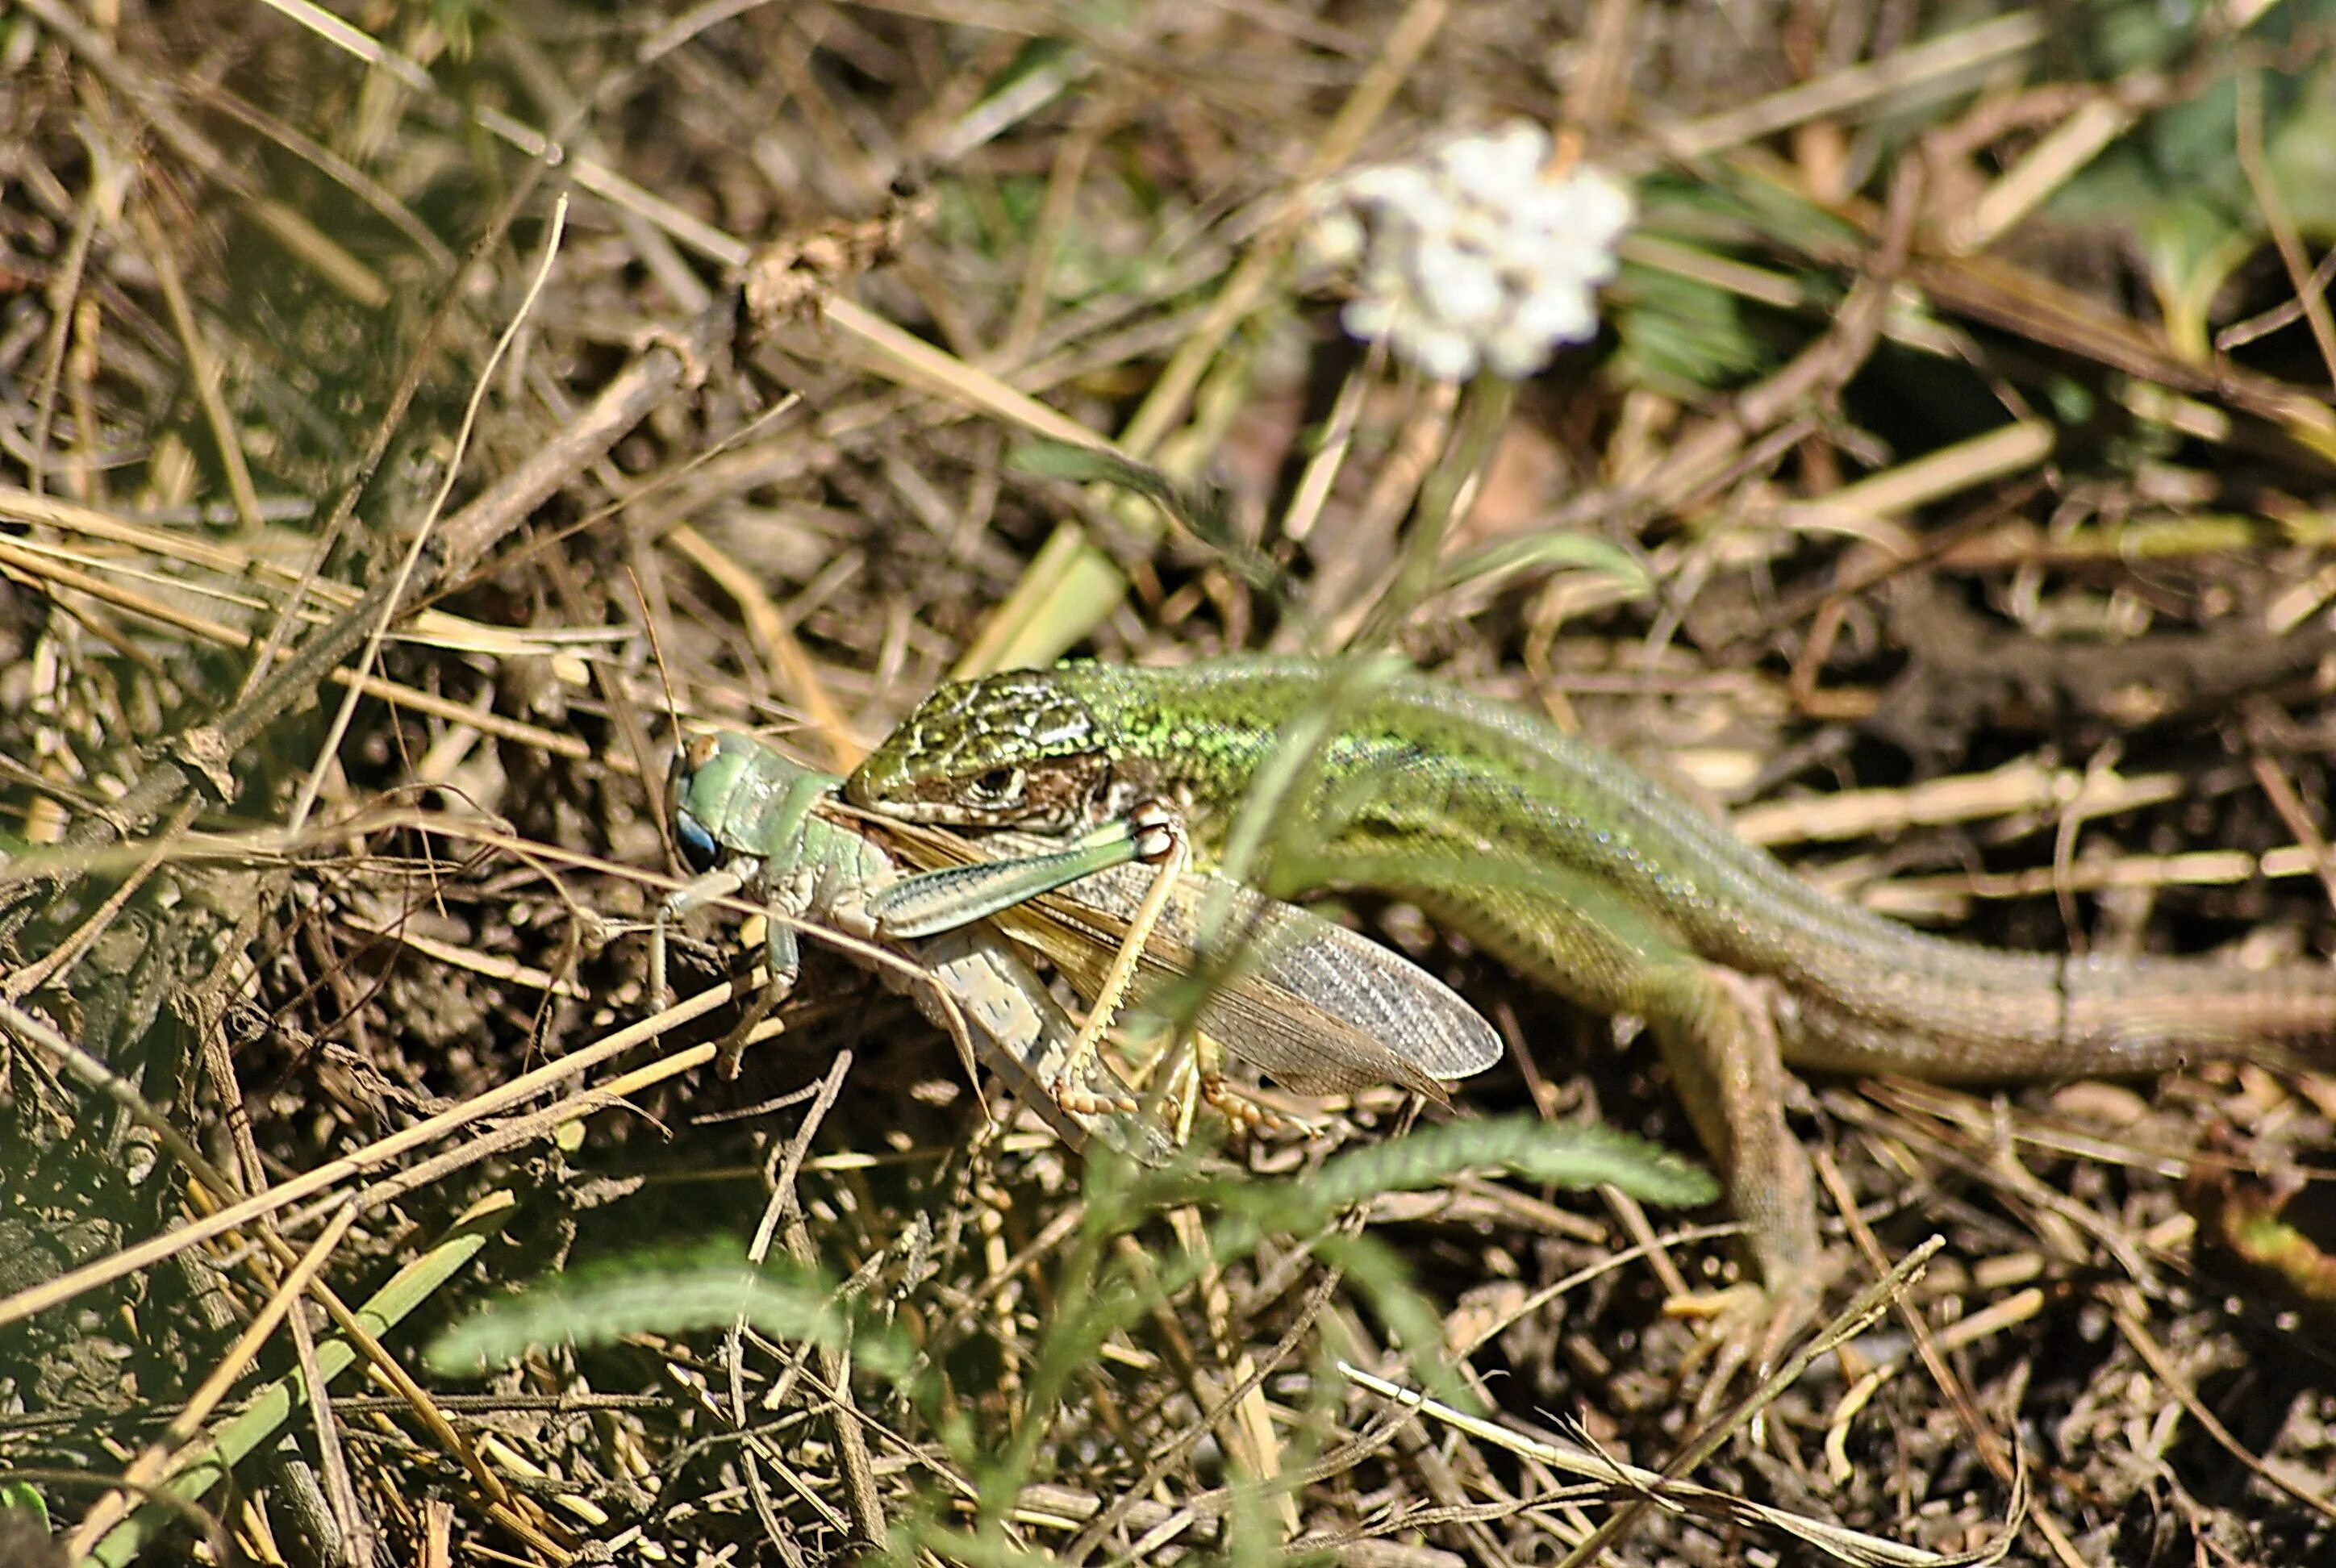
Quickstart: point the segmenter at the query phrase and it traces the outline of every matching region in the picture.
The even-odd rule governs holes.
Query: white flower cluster
[[[1365,167],[1341,177],[1323,191],[1308,241],[1320,260],[1353,274],[1358,291],[1341,315],[1348,332],[1368,342],[1384,338],[1397,355],[1439,379],[1465,380],[1482,365],[1503,376],[1522,377],[1542,369],[1558,344],[1587,340],[1598,330],[1593,290],[1615,273],[1615,248],[1634,214],[1631,194],[1618,180],[1582,163],[1552,175],[1551,137],[1539,124],[1517,121],[1494,132],[1453,138],[1413,162]]]

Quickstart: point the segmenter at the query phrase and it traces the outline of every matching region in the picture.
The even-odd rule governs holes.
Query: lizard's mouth
[[[1011,806],[984,806],[953,796],[942,795],[930,798],[889,798],[866,802],[866,808],[879,816],[907,823],[968,830],[1012,829],[1042,834],[1067,833],[1084,823],[1078,813],[1057,807],[1026,801]]]
[[[902,822],[964,829],[1016,829],[1040,833],[1062,833],[1092,825],[1094,813],[1111,781],[1111,759],[1095,753],[1036,760],[1020,765],[1002,765],[963,774],[872,781],[856,773],[846,787],[851,802],[878,815]]]
[[[1052,813],[1019,798],[1009,803],[989,803],[968,798],[961,786],[947,780],[916,784],[907,791],[896,790],[881,793],[847,788],[846,795],[852,804],[880,818],[909,823],[971,830],[1015,828],[1044,833]]]
[[[1007,825],[1004,821],[992,821],[986,813],[979,813],[947,798],[927,799],[895,797],[857,798],[852,803],[880,817],[901,822],[939,826],[972,827]]]

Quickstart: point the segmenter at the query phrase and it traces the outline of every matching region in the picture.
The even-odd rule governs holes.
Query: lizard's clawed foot
[[[1765,1379],[1783,1360],[1790,1342],[1815,1320],[1821,1299],[1821,1286],[1814,1281],[1798,1281],[1790,1287],[1767,1288],[1747,1282],[1717,1290],[1674,1297],[1663,1306],[1667,1316],[1693,1320],[1703,1325],[1683,1371],[1689,1372],[1708,1357],[1711,1368],[1695,1404],[1698,1418],[1707,1417],[1717,1409],[1740,1374],[1749,1368],[1755,1384]]]

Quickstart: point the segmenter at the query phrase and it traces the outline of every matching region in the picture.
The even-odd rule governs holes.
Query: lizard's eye
[[[1006,803],[1020,797],[1026,777],[1021,768],[1001,766],[986,771],[970,781],[969,789],[975,798],[986,803]]]

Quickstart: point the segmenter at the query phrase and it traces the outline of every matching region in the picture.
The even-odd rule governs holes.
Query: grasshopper
[[[796,924],[811,918],[861,940],[884,940],[888,934],[869,905],[900,875],[877,842],[820,813],[842,780],[802,767],[753,736],[725,731],[699,736],[675,756],[667,801],[685,857],[702,873],[660,902],[652,935],[650,984],[660,1006],[666,996],[666,928],[691,911],[743,891],[763,901],[771,911],[764,959],[776,994],[792,989],[801,969]],[[883,969],[931,1022],[968,1045],[1076,1151],[1097,1141],[1146,1164],[1163,1164],[1172,1151],[1157,1125],[1118,1108],[1134,1102],[1125,1084],[1101,1060],[1086,1065],[1080,1083],[1088,1100],[1107,1104],[1105,1112],[1066,1108],[1056,1092],[1076,1031],[1037,975],[1002,936],[986,924],[970,921],[904,945],[926,976],[921,985]]]
[[[663,929],[668,920],[743,890],[773,909],[767,959],[774,982],[784,990],[799,970],[793,922],[813,916],[844,932],[896,946],[916,959],[971,1025],[972,1047],[1075,1147],[1096,1138],[1144,1160],[1164,1157],[1167,1143],[1121,1078],[1090,1050],[999,928],[1053,961],[1087,996],[1108,989],[1105,970],[1131,927],[1149,926],[1153,938],[1124,964],[1149,978],[1153,1000],[1179,976],[1203,979],[1194,1019],[1207,1040],[1300,1089],[1348,1089],[1387,1080],[1443,1100],[1443,1081],[1489,1066],[1502,1050],[1497,1036],[1461,998],[1397,954],[1306,912],[1214,877],[1172,876],[1155,923],[1139,907],[1162,885],[1141,862],[1163,859],[1156,829],[1123,824],[1080,841],[995,834],[980,848],[929,829],[893,834],[908,856],[943,868],[903,877],[883,843],[839,814],[837,778],[801,767],[759,739],[726,731],[695,739],[676,758],[668,800],[684,852],[704,873],[664,902],[652,950],[652,988],[663,996]],[[1217,1090],[1210,1066],[1195,1066],[1201,1089],[1239,1119],[1238,1100]],[[946,1027],[948,1010],[931,989],[913,989],[920,1007]],[[1205,935],[1236,932],[1231,961],[1211,963],[1224,944]]]

